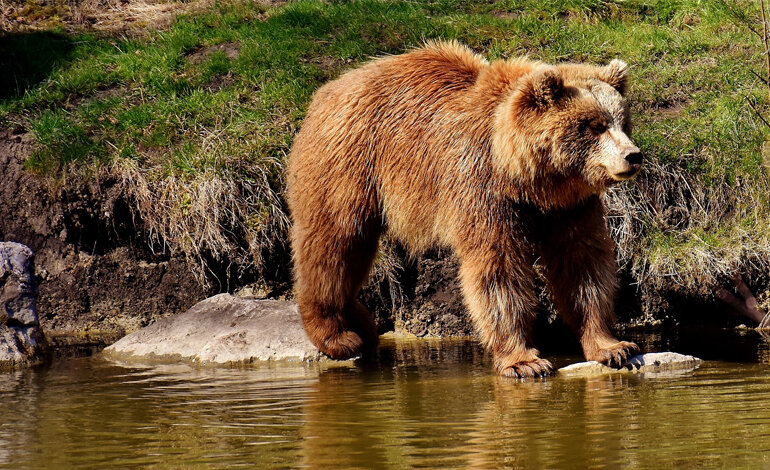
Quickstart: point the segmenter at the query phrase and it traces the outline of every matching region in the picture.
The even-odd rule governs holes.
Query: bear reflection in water
[[[374,465],[384,468],[579,468],[616,467],[624,465],[647,467],[661,461],[661,448],[648,444],[668,434],[678,435],[702,424],[702,434],[727,435],[734,424],[720,418],[719,405],[710,401],[693,411],[692,396],[704,397],[696,393],[685,397],[677,386],[665,386],[673,380],[662,381],[619,375],[588,378],[561,378],[521,382],[484,373],[491,360],[475,342],[449,340],[391,343],[387,340],[378,353],[377,364],[359,369],[331,369],[323,372],[312,386],[302,410],[301,451],[302,466],[310,468],[369,468]],[[681,452],[692,458],[700,442],[680,444]],[[688,383],[698,382],[690,375],[676,380]]]
[[[530,377],[551,374],[552,364],[539,356],[530,334],[537,307],[534,264],[541,264],[559,315],[578,333],[586,359],[618,366],[639,349],[634,343],[617,340],[611,332],[617,268],[600,196],[609,186],[633,177],[642,165],[641,153],[630,139],[626,64],[616,59],[602,67],[579,64],[550,65],[525,59],[489,62],[458,43],[434,42],[406,54],[377,59],[321,87],[314,96],[288,161],[287,197],[293,221],[292,238],[297,299],[306,331],[313,344],[334,359],[372,352],[379,341],[372,316],[357,299],[385,232],[415,254],[435,246],[450,247],[460,260],[460,279],[467,308],[484,345],[493,352],[495,369],[503,376]]]

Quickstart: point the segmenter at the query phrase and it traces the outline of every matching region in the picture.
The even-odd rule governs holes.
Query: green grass
[[[762,70],[761,47],[748,30],[736,25],[732,14],[717,2],[697,0],[589,0],[419,1],[293,2],[276,8],[238,0],[214,4],[207,12],[178,18],[171,28],[140,39],[51,32],[42,41],[28,36],[9,36],[0,43],[0,57],[12,50],[19,63],[6,63],[9,94],[0,95],[0,121],[32,130],[38,144],[26,167],[53,180],[68,171],[106,167],[131,169],[156,191],[170,180],[180,192],[167,209],[187,218],[201,184],[213,177],[266,185],[274,194],[282,190],[282,163],[315,88],[376,55],[400,53],[431,38],[457,39],[494,60],[526,55],[549,62],[576,61],[604,63],[617,56],[632,64],[631,96],[636,142],[659,168],[677,170],[703,199],[730,206],[672,228],[659,221],[644,188],[624,188],[624,195],[635,202],[642,225],[634,238],[632,265],[651,267],[655,255],[684,261],[696,238],[711,241],[706,247],[732,246],[738,226],[743,238],[768,234],[767,177],[759,151],[769,132],[749,108],[747,98],[768,112],[767,94],[750,72]],[[243,221],[241,237],[261,238],[274,228],[267,219],[276,215],[275,200],[257,186],[244,212],[256,214]],[[176,232],[165,227],[161,221],[156,228],[173,245],[186,246],[182,233],[196,230],[192,221]],[[695,214],[694,203],[684,196],[667,201]],[[40,48],[53,40],[57,47],[54,58]],[[722,248],[712,249],[714,260],[724,260]],[[752,2],[742,3],[749,15],[757,15]],[[221,219],[222,231],[238,223]],[[204,53],[217,44],[230,48]],[[41,65],[30,59],[45,53]]]

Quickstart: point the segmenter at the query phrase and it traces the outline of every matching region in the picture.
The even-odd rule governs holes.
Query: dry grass
[[[400,275],[403,270],[403,260],[397,252],[395,243],[386,236],[380,239],[380,245],[376,256],[374,262],[372,273],[367,282],[367,287],[377,287],[380,296],[386,305],[390,304],[391,309],[395,311],[404,304],[404,296],[400,280]],[[383,292],[388,292],[388,299],[384,298]],[[382,288],[387,285],[387,289]]]
[[[119,33],[134,35],[145,33],[151,30],[164,30],[169,28],[175,17],[182,13],[191,13],[212,7],[213,0],[132,0],[128,1],[114,0],[0,0],[0,30],[8,32],[17,32],[35,30],[47,30],[58,26],[70,31],[88,30],[112,34]]]
[[[737,271],[770,271],[770,227],[766,210],[767,202],[761,196],[770,192],[770,183],[767,178],[757,178],[752,185],[735,186],[723,181],[705,183],[673,165],[664,165],[653,161],[648,163],[644,175],[633,185],[624,185],[613,189],[604,197],[608,210],[608,221],[618,246],[618,259],[621,266],[629,270],[638,283],[648,289],[662,288],[664,284],[673,282],[690,291],[708,295],[727,278]]]
[[[258,168],[253,180],[247,181],[240,174],[206,171],[187,178],[168,176],[160,178],[153,174],[158,169],[143,169],[130,160],[122,160],[115,165],[114,170],[122,179],[125,192],[133,202],[133,208],[143,223],[151,245],[154,249],[184,254],[195,269],[200,282],[206,286],[209,280],[210,262],[242,270],[252,267],[260,270],[263,266],[263,254],[277,243],[283,243],[288,232],[289,221],[278,194],[271,188],[268,166]]]
[[[73,24],[88,27],[93,30],[111,33],[128,31],[129,32],[140,32],[159,29],[164,30],[170,26],[177,15],[199,11],[211,6],[214,0],[190,0],[181,2],[177,0],[133,0],[129,1],[113,0],[85,0],[74,2],[72,10]]]

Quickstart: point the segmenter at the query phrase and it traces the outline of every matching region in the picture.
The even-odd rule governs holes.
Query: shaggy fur
[[[543,265],[559,313],[579,335],[587,359],[618,365],[637,347],[633,344],[616,340],[610,330],[617,277],[613,243],[607,233],[599,195],[611,184],[634,176],[641,163],[639,151],[629,139],[628,108],[622,96],[626,86],[626,65],[618,60],[605,67],[570,64],[554,66],[522,59],[490,63],[458,43],[432,43],[407,54],[378,59],[323,86],[316,92],[289,158],[287,196],[294,224],[292,236],[297,299],[307,333],[312,342],[332,358],[347,358],[377,346],[377,333],[372,317],[356,298],[369,272],[384,230],[416,254],[435,245],[451,247],[460,259],[460,279],[469,312],[483,342],[493,351],[497,371],[502,375],[523,377],[551,374],[552,367],[531,344],[530,331],[536,308],[534,263]]]

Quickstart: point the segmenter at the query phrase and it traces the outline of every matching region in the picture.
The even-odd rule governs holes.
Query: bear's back
[[[451,43],[429,43],[424,47],[403,55],[381,58],[349,72],[320,88],[314,96],[301,130],[295,140],[289,162],[289,197],[292,198],[292,187],[301,188],[308,194],[316,194],[320,204],[336,212],[344,206],[370,205],[373,199],[393,232],[411,240],[412,245],[427,246],[438,240],[446,240],[446,234],[438,233],[441,220],[454,218],[451,212],[467,205],[457,199],[478,199],[474,191],[485,186],[484,179],[488,178],[488,142],[492,133],[493,109],[499,93],[478,82],[480,77],[490,77],[490,72],[498,69],[466,47]],[[340,211],[340,224],[345,219]]]
[[[463,103],[461,90],[468,90],[474,85],[481,70],[488,65],[486,60],[455,42],[434,42],[406,54],[381,58],[349,72],[323,86],[315,93],[304,125],[323,124],[330,136],[350,135],[360,131],[371,135],[381,128],[392,131],[396,127],[409,127],[418,122],[426,123],[428,118],[442,108]],[[340,125],[347,126],[343,130]]]

